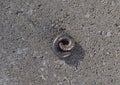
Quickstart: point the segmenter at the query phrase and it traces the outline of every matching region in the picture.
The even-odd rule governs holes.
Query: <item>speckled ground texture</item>
[[[0,0],[0,85],[120,85],[120,0]],[[51,50],[52,43],[56,36],[63,32],[68,34],[74,38],[77,43],[76,50],[74,51],[72,56],[67,59],[63,60],[59,59]]]

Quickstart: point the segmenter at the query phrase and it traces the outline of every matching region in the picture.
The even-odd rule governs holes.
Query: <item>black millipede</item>
[[[74,40],[70,35],[66,34],[61,34],[59,35],[54,39],[52,47],[54,54],[60,58],[65,58],[70,56],[73,48],[75,47],[75,41]]]

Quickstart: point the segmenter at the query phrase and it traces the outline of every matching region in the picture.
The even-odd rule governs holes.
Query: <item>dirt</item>
[[[0,0],[0,85],[119,85],[120,83],[120,0]],[[67,59],[63,60],[59,59],[53,52],[51,48],[53,41],[55,37],[63,32],[68,34],[73,37],[77,44],[76,49],[71,57]]]

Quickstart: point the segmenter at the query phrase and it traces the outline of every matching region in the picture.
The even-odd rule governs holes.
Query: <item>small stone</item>
[[[103,31],[98,31],[98,34],[103,35]]]
[[[42,72],[43,70],[44,72],[44,68],[40,68]]]
[[[26,53],[26,52],[28,48],[25,48],[21,49],[23,48],[18,48],[17,50],[17,54],[21,54]]]
[[[57,75],[55,74],[52,75],[55,77],[57,77]]]
[[[111,3],[112,6],[115,6],[115,2],[113,0]]]
[[[65,62],[61,60],[58,60],[54,62],[57,64],[61,64],[59,65],[65,64]]]
[[[17,54],[22,54],[23,50],[22,52],[22,49],[18,48],[17,50]]]
[[[90,14],[88,12],[85,16],[85,18],[89,18],[90,16]]]
[[[30,8],[27,13],[30,17],[33,13],[33,9]]]
[[[103,65],[105,65],[105,62],[103,62]]]
[[[45,53],[46,54],[48,54],[47,50]]]
[[[110,37],[112,34],[111,30],[110,32],[109,30],[106,35],[106,37]]]
[[[47,80],[46,79],[44,75],[41,75],[41,77],[43,80]]]

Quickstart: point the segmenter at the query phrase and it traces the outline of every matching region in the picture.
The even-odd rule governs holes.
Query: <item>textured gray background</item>
[[[120,85],[120,0],[0,0],[0,85]],[[55,37],[62,32],[65,32],[72,36],[79,45],[78,45],[74,54],[71,59],[65,60],[61,60],[55,56],[51,49],[52,42]]]

